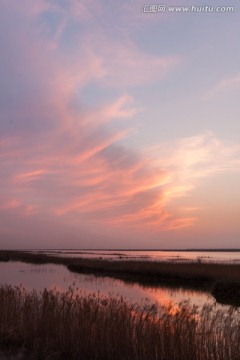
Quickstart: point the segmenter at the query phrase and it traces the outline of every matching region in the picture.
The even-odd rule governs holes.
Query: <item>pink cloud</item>
[[[33,205],[29,204],[27,205],[25,204],[20,200],[16,198],[8,198],[7,200],[6,196],[4,200],[3,198],[0,207],[1,216],[3,213],[13,216],[11,215],[16,216],[19,218],[27,217],[32,215],[35,211],[35,209]]]
[[[13,180],[17,183],[23,182],[31,182],[36,180],[40,178],[43,174],[47,173],[47,170],[43,169],[38,169],[40,170],[35,170],[28,172],[21,173],[16,175],[15,179]]]
[[[140,85],[138,84],[143,84],[163,78],[180,63],[180,59],[172,56],[165,56],[159,57],[143,53],[130,43],[123,44],[107,43],[105,39],[98,39],[96,46],[96,52],[102,54],[103,60],[102,59],[103,65],[106,69],[106,75],[104,80],[108,86],[120,86],[118,87],[126,86],[130,87]],[[101,53],[99,47],[103,49]]]
[[[65,22],[64,12],[56,2],[53,7],[46,1],[37,2],[26,0],[20,3],[16,2],[13,14],[8,2],[4,2],[4,11],[9,19],[9,24],[0,24],[6,31],[3,41],[7,50],[3,55],[4,66],[0,67],[1,74],[6,83],[0,90],[5,100],[0,113],[0,146],[1,186],[0,191],[1,213],[5,215],[4,234],[18,236],[18,229],[24,238],[25,231],[29,237],[38,232],[46,238],[53,232],[56,239],[60,236],[66,236],[73,231],[74,235],[94,230],[106,235],[106,229],[116,231],[115,236],[122,228],[130,234],[134,232],[160,232],[192,225],[196,218],[196,210],[183,211],[173,204],[175,200],[185,196],[196,187],[197,181],[203,177],[231,171],[239,171],[239,147],[224,144],[212,134],[208,133],[162,145],[150,151],[145,150],[133,151],[121,146],[121,140],[130,135],[132,130],[128,122],[122,120],[130,119],[140,111],[128,89],[141,84],[145,85],[167,75],[177,66],[179,59],[175,57],[157,56],[143,53],[127,39],[119,40],[115,43],[101,34],[92,37],[87,30],[69,53],[61,45],[61,39],[69,24]],[[103,88],[125,89],[112,100],[105,100],[104,104],[87,109],[81,95],[85,87],[93,82]],[[49,9],[60,16],[60,25],[51,37],[46,36],[47,25],[36,26],[40,14]],[[86,3],[70,2],[79,16],[85,16]],[[15,21],[18,25],[18,32],[13,31]],[[17,224],[16,229],[11,230],[13,222]]]
[[[15,199],[11,199],[3,201],[2,202],[0,206],[0,210],[11,209],[15,209],[20,207],[21,206],[21,202],[19,200]]]

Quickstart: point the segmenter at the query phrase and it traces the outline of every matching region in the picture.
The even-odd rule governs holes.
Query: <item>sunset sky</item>
[[[174,0],[156,3],[136,0],[0,0],[0,191],[0,248],[223,248],[240,247],[240,48],[239,44],[240,24],[240,1],[180,1]],[[148,12],[152,4],[165,5],[165,12],[160,6],[156,12]],[[178,5],[189,7],[191,11],[175,10]],[[210,6],[210,12],[203,9],[205,5]]]

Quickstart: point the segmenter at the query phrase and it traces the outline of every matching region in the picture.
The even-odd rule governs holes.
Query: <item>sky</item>
[[[198,248],[240,248],[240,48],[239,44],[240,22],[240,6],[238,1],[167,0],[163,2],[132,0],[0,0],[0,249],[51,248],[171,249]]]

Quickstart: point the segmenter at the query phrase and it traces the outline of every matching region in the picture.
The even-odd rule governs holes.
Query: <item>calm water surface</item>
[[[206,293],[180,289],[172,289],[164,287],[155,287],[143,286],[136,284],[129,284],[123,281],[105,277],[97,277],[94,275],[79,274],[71,273],[64,265],[37,265],[20,262],[0,262],[0,285],[7,284],[14,286],[22,286],[29,290],[35,289],[41,292],[45,288],[62,292],[68,290],[70,286],[77,291],[81,291],[86,294],[99,292],[103,295],[119,295],[134,303],[141,303],[144,299],[148,298],[151,303],[167,304],[171,303],[176,304],[184,300],[189,300],[190,304],[194,304],[201,306],[206,303],[214,303],[215,301],[213,297]]]
[[[240,251],[227,252],[221,251],[153,251],[141,251],[119,250],[46,250],[39,250],[30,252],[37,253],[43,253],[61,257],[70,257],[89,258],[115,260],[121,261],[122,260],[130,260],[153,261],[169,261],[178,262],[197,261],[204,262],[227,263],[240,263]]]

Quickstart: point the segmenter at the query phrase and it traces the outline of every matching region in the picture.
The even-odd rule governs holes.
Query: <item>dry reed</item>
[[[5,285],[0,287],[0,348],[6,352],[13,354],[19,359],[37,359],[45,360],[49,359],[104,360],[228,360],[238,360],[240,351],[240,312],[236,309],[230,306],[227,311],[219,310],[213,306],[205,306],[201,311],[194,307],[189,307],[187,303],[182,303],[177,307],[152,305],[147,303],[143,306],[131,304],[122,298],[103,297],[98,294],[87,295],[76,292],[71,288],[66,293],[44,290],[41,294],[35,291],[27,292],[23,287],[13,287]]]

